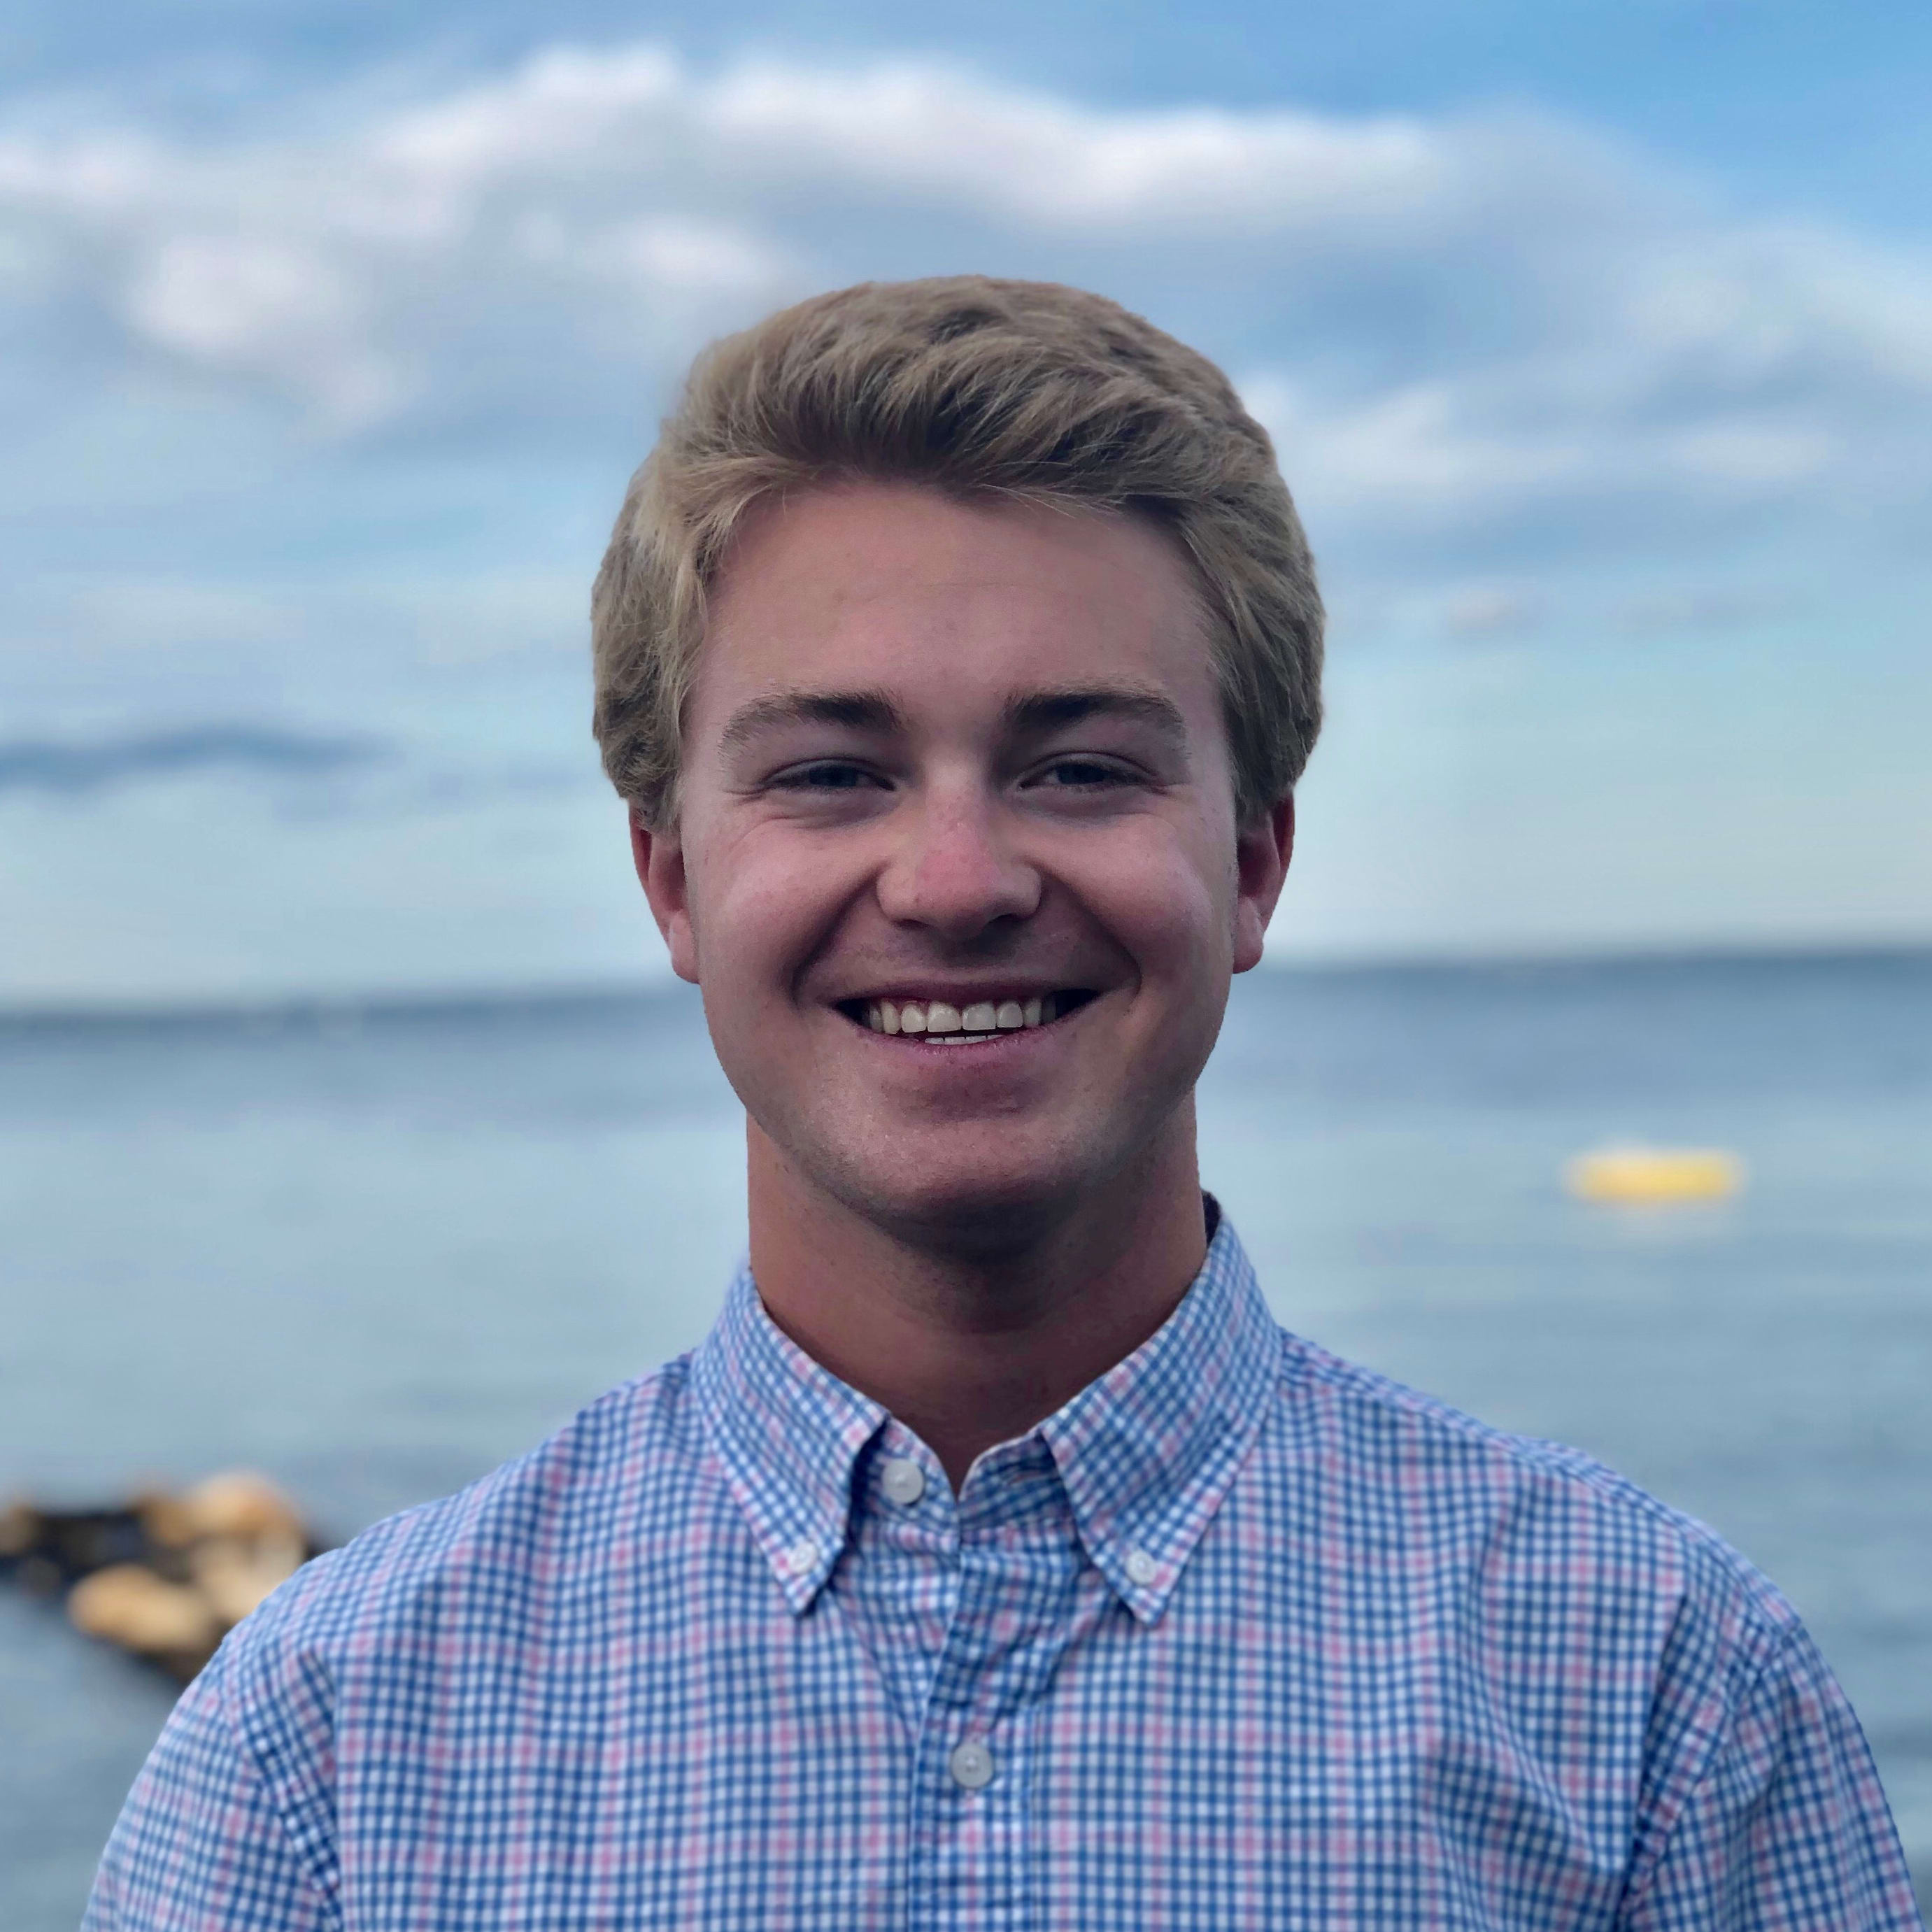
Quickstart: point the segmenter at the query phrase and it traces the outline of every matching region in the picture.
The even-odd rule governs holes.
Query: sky
[[[1330,722],[1300,794],[1301,845],[1271,946],[1282,961],[1932,942],[1932,544],[1931,10],[1918,5],[1523,0],[1210,7],[1006,0],[942,11],[878,4],[545,5],[23,0],[0,35],[0,1006],[165,1004],[642,982],[665,970],[587,735],[586,591],[625,484],[697,347],[788,299],[858,279],[980,269],[1099,287],[1216,357],[1271,432],[1314,544],[1330,610]]]

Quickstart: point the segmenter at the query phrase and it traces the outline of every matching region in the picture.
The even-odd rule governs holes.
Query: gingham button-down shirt
[[[926,1445],[788,1342],[740,1278],[712,1334],[694,1354],[602,1399],[544,1446],[456,1496],[388,1520],[308,1568],[236,1634],[182,1702],[135,1789],[102,1865],[90,1926],[415,1932],[506,1928],[1133,1932],[1297,1928],[1314,1932],[1913,1928],[1920,1923],[1888,1813],[1856,1722],[1790,1607],[1714,1536],[1576,1454],[1496,1432],[1279,1330],[1226,1225],[1187,1298],[1155,1337],[1027,1436],[982,1456],[956,1498]]]

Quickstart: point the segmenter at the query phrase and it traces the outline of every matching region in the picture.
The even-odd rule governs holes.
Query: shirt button
[[[892,1458],[884,1462],[881,1472],[880,1486],[887,1498],[898,1506],[909,1508],[920,1502],[926,1490],[926,1477],[917,1463],[909,1459]]]
[[[790,1546],[784,1552],[784,1562],[788,1570],[794,1574],[801,1574],[811,1570],[817,1562],[819,1553],[818,1546],[810,1539],[803,1539]]]
[[[950,1755],[949,1769],[956,1783],[966,1790],[977,1791],[991,1783],[994,1774],[994,1763],[991,1753],[983,1744],[974,1740],[969,1740],[958,1745]]]
[[[1154,1558],[1144,1550],[1136,1549],[1129,1552],[1125,1561],[1125,1570],[1130,1580],[1137,1585],[1146,1586],[1153,1583],[1158,1574],[1158,1566]]]

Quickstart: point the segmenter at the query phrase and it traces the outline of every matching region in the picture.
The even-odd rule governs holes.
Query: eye
[[[804,792],[854,790],[880,785],[879,777],[862,766],[847,760],[826,759],[790,767],[775,775],[769,782],[776,789]]]
[[[1028,782],[1049,789],[1083,790],[1087,791],[1133,783],[1135,775],[1124,766],[1108,760],[1088,756],[1070,756],[1054,759],[1037,770]]]

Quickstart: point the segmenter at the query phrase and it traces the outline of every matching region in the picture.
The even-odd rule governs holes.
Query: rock
[[[212,1652],[229,1624],[198,1589],[165,1580],[143,1565],[127,1563],[106,1566],[82,1580],[68,1594],[68,1618],[77,1629],[181,1672],[199,1669]]]
[[[221,1537],[250,1541],[272,1539],[302,1544],[307,1536],[304,1526],[293,1504],[273,1483],[251,1472],[233,1472],[212,1476],[188,1490],[181,1499],[181,1512],[194,1537]]]
[[[67,1594],[68,1616],[76,1629],[156,1664],[185,1682],[203,1665],[223,1635],[322,1547],[290,1500],[270,1481],[249,1472],[232,1472],[211,1478],[178,1495],[155,1489],[139,1492],[119,1508],[63,1511],[19,1502],[0,1508],[0,1572],[38,1595]]]
[[[296,1572],[306,1557],[305,1546],[300,1539],[286,1535],[250,1540],[230,1538],[206,1538],[190,1553],[189,1566],[193,1586],[230,1626],[250,1613],[270,1592]]]

